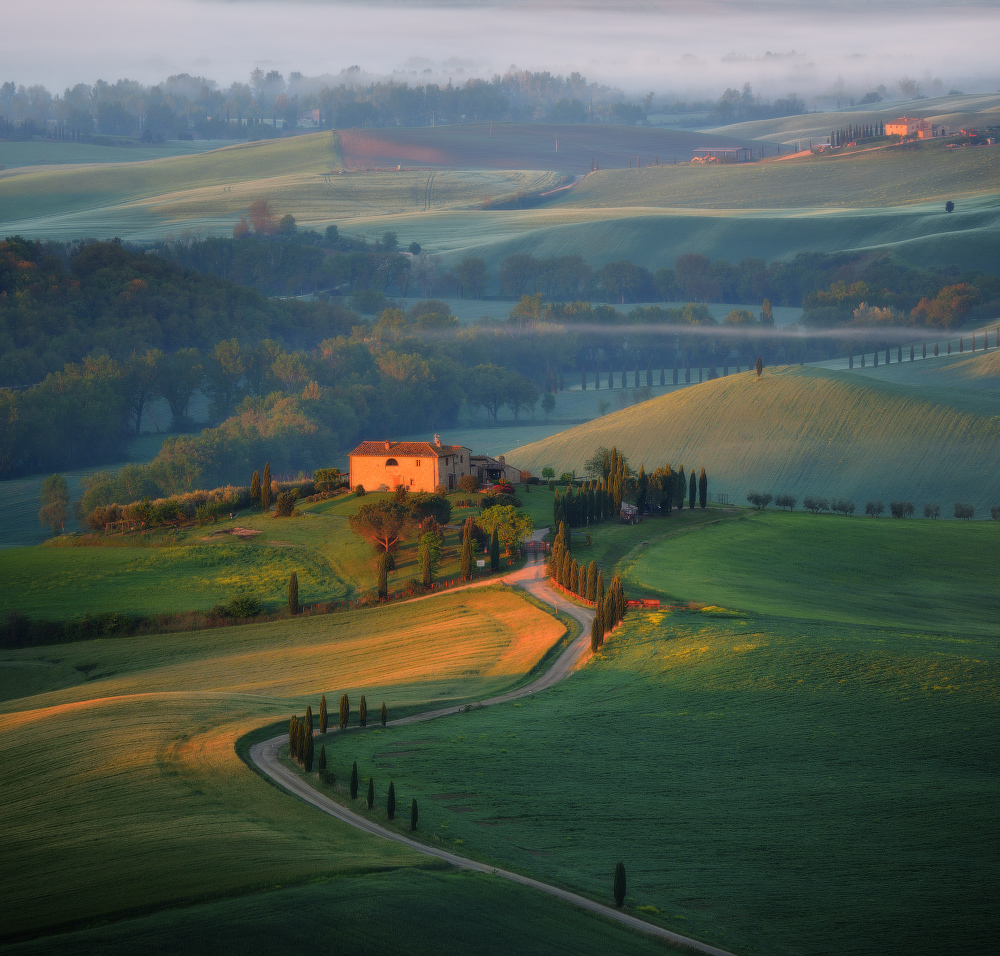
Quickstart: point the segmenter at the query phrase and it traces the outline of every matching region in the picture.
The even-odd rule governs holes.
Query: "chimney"
[[[390,448],[391,442],[387,440],[387,441],[384,442],[384,447],[387,452]]]
[[[441,440],[439,435],[435,433],[434,438],[434,443],[436,447],[441,447]]]
[[[505,457],[501,455],[498,460],[501,467],[502,468],[506,467],[505,466]]]

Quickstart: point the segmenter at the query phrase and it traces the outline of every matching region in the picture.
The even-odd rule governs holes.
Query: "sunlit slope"
[[[233,146],[200,155],[142,162],[12,171],[0,178],[0,217],[6,234],[21,233],[29,237],[68,238],[90,235],[145,239],[159,238],[182,229],[225,235],[254,199],[268,198],[279,216],[290,212],[302,225],[319,224],[360,216],[423,213],[433,209],[474,208],[487,201],[555,187],[562,181],[556,173],[518,170],[411,170],[347,173],[343,168],[334,133],[320,133],[283,140]]]
[[[952,388],[984,392],[1000,393],[1000,351],[994,350],[983,352],[943,355],[921,359],[918,345],[914,363],[907,361],[908,349],[904,349],[904,359],[902,363],[881,364],[875,368],[869,364],[862,370],[856,364],[853,373],[877,380],[915,386],[926,386],[937,389]],[[993,338],[992,331],[989,338],[992,344]]]
[[[209,631],[100,641],[0,652],[0,821],[4,834],[4,866],[0,871],[0,896],[6,903],[0,939],[55,927],[327,876],[343,876],[401,866],[425,866],[426,860],[395,844],[373,839],[322,817],[261,779],[240,760],[233,746],[241,735],[261,725],[303,713],[308,701],[317,717],[320,694],[325,691],[333,716],[341,693],[349,693],[355,727],[360,693],[365,693],[372,716],[385,700],[393,716],[418,702],[456,700],[509,686],[530,669],[565,631],[557,620],[505,589],[485,589],[411,605]]]
[[[879,149],[843,154],[828,153],[785,160],[738,164],[682,164],[626,170],[599,170],[554,201],[561,206],[653,206],[679,208],[734,209],[809,208],[860,208],[909,204],[996,193],[1000,187],[1000,148],[950,149],[937,143],[912,150]]]
[[[730,376],[664,396],[508,452],[509,462],[538,474],[543,467],[580,470],[596,447],[616,445],[636,468],[644,462],[648,470],[669,461],[675,467],[706,467],[713,490],[729,492],[735,502],[752,490],[854,499],[862,510],[867,499],[912,500],[920,509],[925,502],[938,502],[946,515],[957,500],[974,504],[980,517],[1000,501],[1000,400],[991,396],[915,389],[845,373],[809,368],[785,367],[767,370],[759,381],[753,372]]]
[[[1000,93],[955,95],[917,100],[886,102],[850,107],[818,113],[811,112],[794,116],[749,121],[712,128],[711,133],[735,137],[789,143],[802,139],[805,146],[811,137],[815,143],[826,142],[832,130],[845,126],[888,120],[901,116],[921,118],[959,128],[969,125],[992,125],[1000,121]]]

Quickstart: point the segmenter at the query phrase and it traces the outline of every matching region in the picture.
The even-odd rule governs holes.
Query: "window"
[[[460,463],[464,463],[464,455],[461,455],[460,458]]]
[[[386,461],[385,467],[398,467],[398,463],[396,459],[391,458]]]
[[[416,459],[415,463],[416,467],[420,467],[421,464],[421,460],[420,459]]]

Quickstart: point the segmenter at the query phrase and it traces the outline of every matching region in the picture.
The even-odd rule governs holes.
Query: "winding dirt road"
[[[324,795],[279,761],[277,752],[287,740],[286,733],[251,746],[249,754],[251,761],[272,780],[311,805],[364,832],[402,844],[422,854],[442,860],[458,868],[497,876],[536,890],[625,925],[643,933],[710,956],[734,956],[728,952],[649,923],[622,911],[561,888],[509,871],[490,866],[414,840],[401,833],[384,827]],[[581,633],[539,677],[524,686],[474,704],[474,708],[488,707],[526,697],[548,688],[568,677],[580,666],[590,651],[590,629],[594,611],[575,604],[546,586],[544,561],[539,554],[533,563],[502,578],[502,582],[520,587],[548,605],[571,616],[582,625]],[[465,704],[417,714],[389,722],[387,726],[403,726],[464,712]],[[469,587],[485,586],[497,583],[495,578]],[[417,600],[430,600],[440,595],[431,595]],[[451,589],[438,594],[451,594]]]

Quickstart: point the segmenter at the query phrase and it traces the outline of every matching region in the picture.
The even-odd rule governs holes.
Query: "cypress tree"
[[[620,909],[623,905],[626,893],[626,876],[623,862],[618,862],[615,867],[614,878],[613,893],[616,905]]]
[[[693,510],[695,508],[697,493],[697,479],[693,468],[689,479],[689,503],[688,507]]]
[[[647,367],[646,376],[646,386],[651,387],[653,383],[652,376],[652,357],[650,356]]]
[[[422,582],[424,587],[429,587],[432,583],[431,560],[430,549],[426,543],[422,549]]]
[[[691,368],[689,363],[685,369],[685,384],[691,384]]]
[[[328,712],[325,694],[323,694],[321,698],[320,707],[320,733],[326,735],[328,724]]]
[[[307,732],[309,737],[312,737],[314,729],[313,718],[311,709],[311,705],[307,705],[304,721],[306,726]]]
[[[306,749],[306,741],[305,724],[303,720],[297,721],[297,735],[296,756],[299,763],[302,764],[304,760]]]
[[[252,505],[258,505],[260,502],[261,490],[261,480],[259,472],[255,470],[252,475],[250,486],[250,497]]]
[[[327,769],[327,760],[325,750],[325,745],[321,745],[321,748],[318,761],[318,769],[321,773]]]
[[[414,797],[411,802],[410,821],[410,827],[411,831],[415,831],[417,829],[418,815],[418,807],[416,799]]]
[[[596,601],[596,566],[594,561],[591,561],[587,569],[586,590],[586,595],[588,601]]]
[[[586,369],[582,367],[581,372],[581,389],[586,391],[587,387],[587,382]]]
[[[461,559],[461,574],[463,579],[469,580],[472,575],[473,560],[472,553],[472,542],[471,525],[470,520],[467,520],[463,530],[463,539]]]
[[[911,343],[910,352],[910,356],[909,356],[911,364],[914,361],[915,357],[914,347]]]
[[[601,640],[601,625],[597,614],[595,614],[591,627],[591,644],[590,644],[592,653],[596,653],[600,646]]]
[[[395,810],[395,795],[394,784],[391,780],[390,783],[387,798],[387,816],[390,821],[394,820]]]
[[[609,365],[608,380],[608,388],[609,390],[614,388],[614,376],[613,365]]]
[[[890,349],[888,344],[886,348],[885,359],[885,364],[887,365],[891,364]]]
[[[576,592],[579,576],[579,565],[576,559],[574,558],[571,560],[568,577],[568,581],[566,587],[571,591]]]
[[[359,706],[359,726],[363,728],[367,726],[367,704],[365,695],[361,695]]]
[[[673,369],[672,384],[677,387],[678,381],[678,367],[676,362]]]
[[[271,474],[269,461],[265,465],[264,473],[261,482],[260,500],[263,513],[268,513],[270,504],[272,491],[271,484]]]
[[[491,570],[495,572],[499,571],[500,567],[500,547],[499,542],[498,531],[495,527],[492,534],[490,546],[490,562]]]
[[[373,778],[370,776],[367,795],[367,805],[368,811],[372,809],[374,801],[374,787]]]
[[[661,387],[665,387],[665,368],[661,366],[660,375],[660,381],[659,383]]]
[[[675,504],[678,510],[683,510],[685,495],[686,482],[684,468],[682,464],[675,480]]]
[[[349,719],[349,699],[346,693],[341,696],[339,711],[339,725],[342,730],[347,727]]]
[[[385,727],[387,723],[387,708],[385,703],[383,702],[381,706],[381,723],[382,727]]]
[[[314,747],[313,736],[311,732],[311,728],[305,728],[304,750],[302,763],[306,772],[312,772],[314,753]]]
[[[559,578],[559,583],[565,588],[569,588],[569,576],[573,560],[570,552],[566,550],[563,555],[561,571]]]
[[[897,349],[897,363],[901,363],[902,361],[902,349],[900,344]]]
[[[356,799],[358,792],[359,785],[357,764],[356,759],[353,763],[350,780],[350,794],[352,800]]]
[[[297,759],[298,731],[297,727],[298,719],[296,716],[291,716],[289,726],[289,736],[288,745],[290,758]]]
[[[708,488],[708,481],[706,471],[703,466],[698,479],[699,499],[700,508],[705,509],[707,504]]]
[[[299,603],[297,574],[294,570],[290,575],[288,585],[288,604],[289,612],[293,615],[298,614],[300,609]]]

